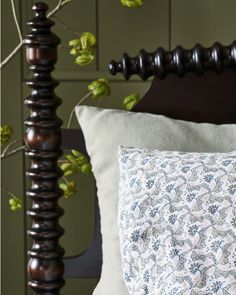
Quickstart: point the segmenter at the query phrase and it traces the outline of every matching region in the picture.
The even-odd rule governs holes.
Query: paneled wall
[[[107,70],[107,64],[112,58],[119,59],[124,51],[134,56],[142,48],[151,51],[160,46],[170,49],[179,44],[189,48],[198,42],[206,46],[217,40],[225,44],[230,43],[235,37],[236,20],[235,16],[236,4],[235,0],[150,0],[140,9],[128,9],[121,6],[118,0],[74,0],[57,15],[62,21],[79,32],[90,31],[96,34],[98,41],[98,46],[96,62],[89,66],[80,67],[73,63],[73,59],[64,48],[59,48],[59,60],[54,76],[62,82],[55,92],[64,100],[59,112],[65,123],[68,121],[69,114],[80,98],[87,93],[87,85],[91,80],[101,77],[107,78],[111,81],[112,93],[111,97],[104,99],[101,106],[112,108],[122,108],[123,97],[134,92],[144,94],[148,87],[150,82],[142,82],[137,78],[132,78],[130,82],[125,82],[121,76],[111,77]],[[3,194],[1,203],[2,241],[2,295],[17,294],[21,295],[26,294],[25,287],[25,266],[27,245],[24,239],[25,223],[24,210],[14,213],[9,211],[8,206],[7,196]],[[75,255],[84,250],[91,241],[93,233],[93,196],[94,190],[92,177],[77,177],[79,189],[77,196],[68,200],[61,200],[61,205],[65,208],[66,213],[61,222],[67,232],[60,242],[66,250],[66,255]],[[2,86],[2,122],[12,124],[15,130],[15,138],[21,137],[23,130],[23,120],[27,115],[27,111],[23,105],[23,99],[28,95],[29,91],[24,85],[30,74],[24,60],[23,55],[19,54],[3,69]],[[23,196],[24,185],[23,170],[25,163],[21,154],[3,162],[2,177],[3,184],[18,195]],[[11,14],[10,1],[4,0],[2,4],[2,58],[17,44],[17,36]],[[89,295],[96,284],[95,280],[87,279],[79,280],[68,280],[62,294],[67,295],[73,295],[78,294]],[[31,19],[31,7],[34,1],[25,0],[20,2],[17,8],[20,14],[22,30],[26,33],[27,29],[25,25],[26,20]],[[69,39],[74,38],[73,34],[67,31],[57,24],[54,31],[61,37],[62,45],[67,45]],[[47,2],[51,8],[58,2],[54,0],[48,0]],[[86,103],[91,105],[97,103],[91,97]],[[72,127],[78,127],[75,120]]]

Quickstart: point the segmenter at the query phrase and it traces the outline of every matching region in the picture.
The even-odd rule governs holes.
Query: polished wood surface
[[[33,74],[32,80],[27,83],[32,90],[30,95],[26,100],[26,104],[31,110],[31,116],[27,119],[25,124],[27,128],[25,136],[26,154],[32,161],[32,165],[27,174],[32,181],[32,188],[26,193],[33,201],[32,208],[27,212],[33,219],[32,229],[28,231],[29,236],[33,238],[33,246],[29,252],[30,258],[28,269],[29,277],[29,284],[34,290],[35,294],[59,294],[64,284],[63,276],[64,270],[62,257],[65,251],[59,246],[59,238],[63,233],[63,229],[59,226],[58,219],[64,212],[58,205],[58,199],[62,194],[57,183],[61,173],[57,166],[57,161],[61,154],[60,145],[63,138],[62,147],[69,149],[74,148],[86,153],[84,138],[80,130],[63,130],[61,139],[61,121],[56,114],[56,110],[62,101],[55,95],[53,90],[59,84],[50,76],[57,59],[57,46],[60,40],[49,30],[53,23],[45,17],[47,7],[44,3],[39,3],[33,6],[36,16],[29,24],[33,29],[25,41],[26,47],[26,57]],[[173,51],[167,51],[162,48],[157,49],[153,54],[142,50],[136,57],[132,58],[125,54],[122,60],[118,62],[112,61],[109,67],[112,74],[122,73],[127,80],[136,73],[144,80],[154,75],[152,85],[140,103],[132,111],[147,112],[164,115],[174,118],[189,121],[214,123],[218,124],[229,123],[236,123],[236,71],[236,42],[234,41],[230,46],[224,46],[217,42],[211,47],[205,48],[198,44],[193,49],[187,50],[178,45]],[[93,243],[90,248],[79,256],[72,258],[65,258],[65,277],[100,277],[102,262],[102,257],[99,208],[96,200],[96,223]]]
[[[46,17],[47,5],[43,3],[38,3],[33,6],[35,17],[27,24],[32,28],[31,33],[27,36],[25,41],[26,49],[26,58],[34,77],[27,84],[31,89],[31,95],[25,99],[26,106],[30,108],[31,112],[30,116],[25,122],[26,129],[25,136],[26,154],[31,160],[31,167],[27,172],[28,177],[32,180],[31,188],[27,191],[27,197],[32,198],[32,206],[27,213],[33,219],[32,228],[28,230],[28,234],[33,240],[33,244],[31,249],[28,253],[30,258],[28,265],[29,286],[34,290],[34,294],[43,294],[52,295],[59,294],[64,282],[63,276],[64,270],[62,258],[64,251],[59,244],[59,238],[64,232],[58,221],[60,217],[63,213],[63,209],[58,206],[58,199],[62,196],[63,192],[58,186],[58,180],[62,174],[57,165],[57,160],[61,156],[62,152],[60,148],[61,142],[61,131],[60,127],[63,122],[56,116],[56,109],[61,104],[61,100],[54,94],[54,89],[59,83],[51,77],[51,73],[57,60],[57,47],[60,42],[59,38],[49,30],[54,23]]]
[[[134,107],[133,111],[140,112],[145,112],[164,115],[176,119],[201,123],[207,122],[217,124],[236,123],[236,69],[224,69],[221,74],[213,71],[206,71],[203,75],[199,76],[194,73],[189,73],[182,77],[181,78],[174,74],[170,74],[164,79],[159,79],[158,77],[154,77],[150,88],[144,96],[140,103]]]
[[[172,73],[180,77],[182,77],[189,72],[193,72],[199,75],[201,75],[207,71],[212,70],[220,73],[223,69],[236,67],[236,40],[228,46],[224,46],[218,42],[215,42],[210,48],[204,48],[201,44],[196,44],[193,48],[188,50],[183,48],[182,46],[177,46],[173,51],[168,51],[161,47],[159,47],[154,53],[149,53],[142,49],[137,56],[131,57],[125,52],[121,61],[111,61],[109,67],[111,74],[114,75],[121,72],[127,81],[132,75],[139,75],[144,80],[145,80],[152,76],[156,76],[160,79],[164,79],[167,75]]]

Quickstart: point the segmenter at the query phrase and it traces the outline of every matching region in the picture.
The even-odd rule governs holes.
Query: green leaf
[[[76,64],[81,65],[86,65],[92,63],[95,58],[95,55],[90,52],[86,52],[85,54],[85,52],[82,54],[77,56],[75,62]]]
[[[61,166],[62,171],[63,169],[64,176],[70,176],[76,173],[82,172],[83,173],[88,174],[91,170],[91,166],[89,160],[85,155],[80,152],[76,150],[72,150],[71,152],[72,153],[65,156],[67,158],[68,162],[69,163],[63,163]]]
[[[81,166],[81,172],[88,175],[89,173],[90,175],[91,171],[92,168],[90,163],[87,163]]]
[[[129,110],[133,109],[133,107],[139,103],[141,99],[139,94],[137,93],[133,93],[135,94],[132,94],[124,98],[123,103],[124,106],[126,110],[131,111]]]
[[[9,125],[5,124],[7,125],[1,125],[0,128],[0,133],[1,145],[7,144],[11,138],[13,133],[13,128]]]
[[[79,50],[77,48],[73,48],[70,50],[70,54],[76,56],[79,54]]]
[[[69,45],[71,47],[70,54],[76,57],[75,62],[76,64],[81,65],[86,65],[92,62],[95,58],[96,41],[96,37],[90,32],[83,32],[80,38],[76,39],[70,40]]]
[[[66,170],[70,167],[71,167],[71,163],[64,163],[60,166],[61,170],[65,171]]]
[[[84,155],[80,152],[76,150],[73,149],[71,150],[72,154],[76,157],[80,157]]]
[[[67,188],[67,187],[66,183],[60,183],[59,186],[64,192]]]
[[[104,96],[109,96],[111,94],[111,90],[109,85],[109,81],[107,79],[101,78],[100,79],[92,81],[88,86],[88,90],[93,93],[92,94],[94,98],[100,98]]]
[[[63,175],[67,177],[68,176],[70,176],[74,174],[74,171],[72,170],[68,170],[66,171],[65,171]]]
[[[10,209],[13,211],[15,211],[22,208],[22,203],[20,199],[14,196],[15,197],[13,197],[10,199],[9,200]]]
[[[94,48],[96,44],[96,37],[90,32],[85,32],[83,33],[82,34],[80,39],[81,43],[81,48],[84,49],[91,50],[89,49],[94,49]]]
[[[120,0],[121,4],[126,7],[131,8],[136,8],[140,7],[144,4],[145,0]]]
[[[65,183],[60,183],[59,187],[64,191],[64,197],[67,198],[68,198],[74,195],[77,191],[77,187],[75,182],[73,181],[69,181]]]
[[[68,154],[65,156],[69,161],[73,161],[74,160],[74,156],[70,154]]]
[[[69,46],[74,47],[80,47],[81,45],[81,40],[79,39],[74,39],[69,41]]]

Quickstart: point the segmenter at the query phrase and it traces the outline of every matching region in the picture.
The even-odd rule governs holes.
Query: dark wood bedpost
[[[47,5],[43,3],[38,3],[33,6],[35,16],[28,24],[32,29],[31,33],[27,36],[25,41],[26,47],[26,58],[34,77],[27,84],[31,89],[31,95],[25,100],[25,104],[30,108],[31,112],[30,116],[25,122],[26,129],[25,136],[26,154],[32,161],[31,168],[26,172],[32,183],[31,187],[27,192],[27,196],[32,199],[32,207],[27,213],[33,219],[32,228],[28,230],[28,234],[33,240],[33,244],[29,253],[30,259],[28,264],[29,286],[34,290],[34,294],[58,295],[64,284],[63,276],[64,270],[62,259],[64,251],[59,244],[59,239],[64,232],[58,221],[63,211],[58,205],[58,199],[62,196],[62,192],[58,186],[58,180],[61,176],[61,172],[57,165],[57,161],[61,154],[61,131],[60,127],[63,122],[56,116],[56,109],[61,104],[61,100],[54,94],[54,89],[59,83],[51,77],[51,73],[57,60],[57,47],[61,40],[49,30],[54,23],[46,17]]]
[[[185,49],[181,46],[177,46],[174,50],[168,51],[160,47],[154,52],[149,53],[144,50],[140,51],[137,56],[131,57],[126,53],[124,53],[122,60],[118,61],[112,60],[109,65],[109,68],[112,75],[115,75],[121,72],[127,81],[131,76],[136,74],[140,76],[142,80],[145,80],[152,76],[156,76],[159,79],[164,79],[169,74],[176,74],[181,77],[190,72],[193,72],[199,75],[201,75],[210,70],[220,73],[227,68],[235,68],[236,62],[236,41],[234,41],[229,46],[225,46],[216,41],[210,48],[206,48],[199,44],[197,44],[191,49]]]

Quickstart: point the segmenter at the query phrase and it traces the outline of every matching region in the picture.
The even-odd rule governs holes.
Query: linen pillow
[[[85,106],[80,106],[76,108],[76,113],[86,141],[86,147],[91,159],[92,167],[98,190],[98,198],[101,216],[101,224],[103,257],[102,276],[93,294],[96,295],[127,295],[128,291],[124,282],[122,275],[122,268],[117,221],[118,193],[119,172],[117,154],[118,146],[137,146],[141,148],[165,150],[175,150],[193,152],[226,152],[236,150],[236,125],[223,125],[219,126],[211,124],[200,124],[189,122],[175,120],[162,116],[143,113],[137,113],[115,110],[109,110]]]
[[[120,172],[120,195],[118,219],[120,236],[124,278],[131,295],[168,295],[221,294],[236,295],[236,172],[236,152],[230,153],[199,153],[165,152],[121,148],[119,152]]]

